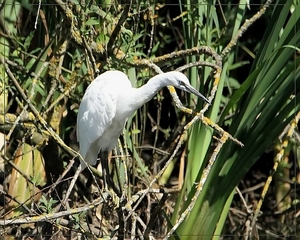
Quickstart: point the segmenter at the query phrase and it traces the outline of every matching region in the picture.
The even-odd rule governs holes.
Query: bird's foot
[[[114,209],[115,209],[119,208],[120,204],[120,199],[118,195],[114,190],[110,188],[106,185],[103,191],[109,194],[110,198],[111,201],[110,201],[112,204]]]

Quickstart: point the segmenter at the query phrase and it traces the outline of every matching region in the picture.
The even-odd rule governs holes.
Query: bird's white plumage
[[[116,144],[118,138],[122,131],[127,118],[131,116],[134,112],[138,108],[148,101],[155,95],[157,91],[166,86],[173,86],[188,92],[195,94],[199,97],[203,98],[206,102],[210,102],[206,98],[190,85],[189,81],[186,76],[182,73],[174,71],[157,75],[152,78],[144,85],[137,89],[132,87],[131,82],[125,74],[119,71],[107,71],[99,76],[90,84],[85,93],[80,105],[77,118],[77,139],[79,143],[81,156],[90,164],[95,165],[97,160],[97,156],[100,150],[105,151],[111,150]],[[85,163],[81,162],[82,170],[86,167]]]
[[[97,77],[88,87],[80,105],[77,118],[77,137],[80,144],[80,153],[85,160],[86,161],[91,164],[96,164],[98,154],[100,150],[110,150],[114,147],[115,143],[112,139],[117,139],[121,133],[127,117],[126,115],[123,122],[115,121],[118,99],[123,90],[124,89],[131,88],[131,83],[125,74],[119,71],[109,71]],[[83,162],[82,167],[86,166]]]

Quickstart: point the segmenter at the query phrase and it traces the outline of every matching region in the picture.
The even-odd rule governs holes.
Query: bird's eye
[[[186,85],[183,81],[179,80],[179,85],[185,86]]]

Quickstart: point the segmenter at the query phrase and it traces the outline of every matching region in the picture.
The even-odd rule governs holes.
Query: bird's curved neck
[[[138,99],[138,103],[139,107],[151,100],[157,92],[168,85],[168,81],[167,83],[166,79],[161,79],[161,75],[157,75],[152,78],[144,85],[139,88],[137,88],[135,89],[136,99]]]

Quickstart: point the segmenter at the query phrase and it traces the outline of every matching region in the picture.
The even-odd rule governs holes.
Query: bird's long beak
[[[211,105],[211,102],[199,92],[193,87],[191,86],[186,86],[187,89],[189,93],[191,93],[201,98],[209,104]]]

